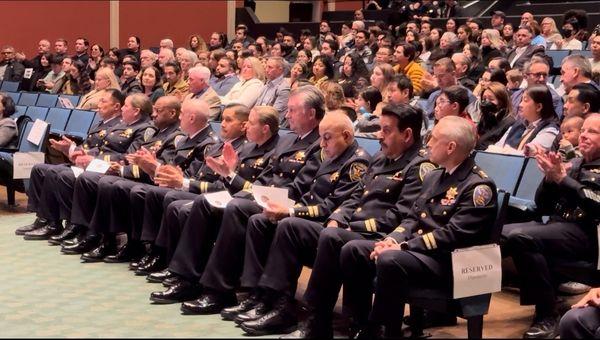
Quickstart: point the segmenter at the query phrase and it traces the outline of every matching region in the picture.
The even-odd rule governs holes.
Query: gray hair
[[[580,72],[584,77],[588,78],[592,78],[592,69],[590,61],[581,55],[570,55],[564,58],[561,65],[568,63],[572,66],[578,68]]]
[[[210,78],[211,74],[210,70],[206,67],[204,66],[194,66],[188,70],[188,74],[196,74],[201,77],[202,77],[207,83]]]
[[[315,115],[317,120],[321,120],[325,113],[325,99],[321,91],[316,87],[312,85],[305,86],[299,87],[291,91],[289,97],[296,96],[302,96],[304,106],[310,108],[315,109]]]
[[[474,148],[476,144],[476,139],[475,128],[471,122],[464,118],[456,116],[445,116],[436,125],[440,130],[441,134],[450,140],[455,142],[459,151],[468,155]],[[444,125],[450,125],[447,127]]]
[[[167,38],[166,39],[162,39],[160,42],[165,44],[166,45],[171,49],[173,49],[174,45],[173,41],[171,39]]]
[[[537,64],[543,64],[549,67],[549,64],[545,58],[540,56],[534,55],[531,59],[524,64],[523,69],[525,72],[529,72],[531,68],[532,65]]]

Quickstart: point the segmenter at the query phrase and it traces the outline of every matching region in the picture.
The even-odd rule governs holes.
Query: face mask
[[[572,30],[568,29],[562,29],[561,32],[562,30],[562,35],[566,38],[570,38],[573,32]]]
[[[370,115],[370,112],[363,106],[361,106],[358,110],[360,114],[366,115],[366,116]]]
[[[492,102],[485,100],[484,100],[480,102],[480,110],[483,115],[491,115],[495,114],[498,110],[498,109],[497,105]]]

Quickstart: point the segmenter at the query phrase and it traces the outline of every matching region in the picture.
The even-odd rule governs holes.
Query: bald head
[[[340,110],[336,110],[326,114],[319,124],[319,132],[321,139],[321,147],[327,159],[334,159],[341,155],[354,141],[354,131],[352,122],[344,112]]]
[[[209,106],[204,100],[198,99],[188,99],[183,102],[181,110],[180,119],[180,126],[181,130],[191,136],[202,129],[206,126],[209,118]]]

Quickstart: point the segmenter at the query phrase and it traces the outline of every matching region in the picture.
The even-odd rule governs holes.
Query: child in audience
[[[564,119],[560,127],[562,138],[559,145],[559,152],[562,157],[564,163],[576,157],[582,157],[578,149],[578,144],[581,127],[582,127],[584,120],[582,117],[576,116],[572,116]]]
[[[512,69],[507,72],[506,75],[508,82],[506,87],[509,92],[509,95],[511,95],[515,92],[519,90],[520,90],[520,86],[523,81],[524,77],[522,73],[519,69]]]

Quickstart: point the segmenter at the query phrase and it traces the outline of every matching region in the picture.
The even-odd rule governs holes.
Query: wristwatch
[[[409,250],[409,246],[408,242],[404,241],[405,242],[401,242],[400,245],[400,249],[403,250]]]

